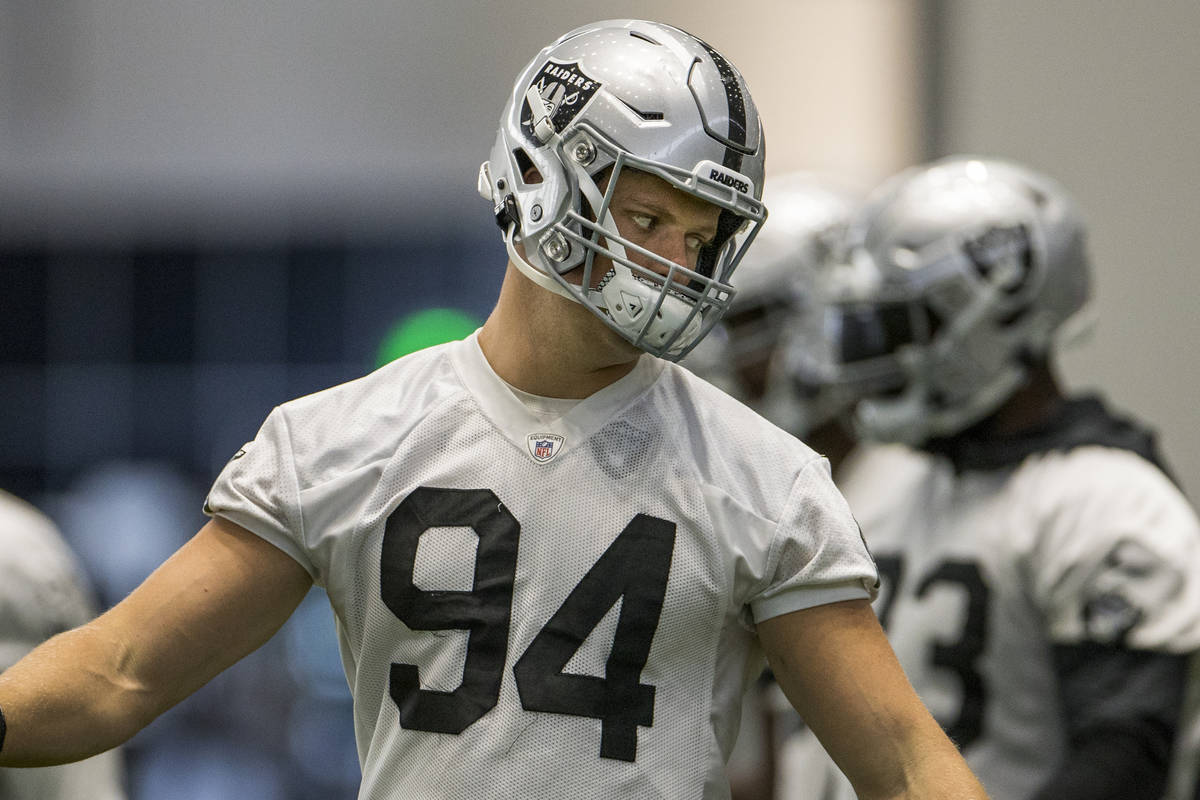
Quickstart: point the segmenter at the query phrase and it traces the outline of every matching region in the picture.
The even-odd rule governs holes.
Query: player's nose
[[[691,257],[687,242],[687,238],[684,234],[670,233],[659,236],[654,248],[650,248],[662,259],[685,268],[692,268]],[[665,277],[670,273],[670,266],[659,261],[654,261],[647,265],[656,272]]]

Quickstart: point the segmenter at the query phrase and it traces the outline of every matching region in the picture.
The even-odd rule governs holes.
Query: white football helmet
[[[1085,244],[1085,227],[1074,202],[1057,182],[1024,167],[1003,160],[956,156],[904,171],[875,189],[848,229],[842,261],[833,272],[834,303],[826,324],[841,378],[871,393],[854,407],[853,424],[860,437],[918,445],[932,437],[952,436],[994,412],[1027,378],[1031,367],[1045,358],[1069,319],[1080,319],[1090,293],[1090,266]]]
[[[731,393],[782,428],[800,437],[831,419],[849,404],[844,387],[831,381],[828,371],[829,359],[822,351],[827,345],[821,334],[824,304],[824,275],[833,247],[857,205],[857,192],[829,177],[809,172],[795,172],[767,178],[763,198],[772,214],[737,271],[738,290],[721,328],[734,382]]]
[[[711,46],[675,27],[638,20],[610,20],[579,27],[540,52],[523,70],[502,115],[496,143],[479,176],[479,194],[491,201],[512,261],[530,279],[589,308],[619,334],[645,351],[677,361],[707,333],[726,309],[734,293],[728,279],[767,213],[760,201],[764,164],[764,138],[758,114],[741,74]],[[694,269],[684,268],[621,237],[609,211],[613,189],[625,168],[643,171],[720,208],[717,242],[703,248]],[[629,259],[628,249],[665,267],[666,277]],[[597,253],[612,260],[612,269],[593,281],[593,260]]]

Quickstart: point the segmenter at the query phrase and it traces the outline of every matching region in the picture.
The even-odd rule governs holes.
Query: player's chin
[[[596,321],[598,330],[596,335],[597,347],[608,355],[608,362],[612,364],[627,363],[638,358],[644,351],[637,347],[628,339],[610,327],[598,317]]]

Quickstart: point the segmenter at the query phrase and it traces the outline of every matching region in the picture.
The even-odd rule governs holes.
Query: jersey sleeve
[[[1079,458],[1092,466],[1076,470],[1085,482],[1061,494],[1063,501],[1043,510],[1042,534],[1026,565],[1032,578],[1032,594],[1043,614],[1053,644],[1087,643],[1180,653],[1200,649],[1200,571],[1200,524],[1183,494],[1157,468],[1131,454],[1119,453],[1106,457],[1094,452]]]
[[[857,598],[873,599],[878,587],[877,571],[860,530],[845,500],[832,481],[828,460],[820,457],[809,462],[799,473],[772,537],[762,582],[749,604],[756,622],[786,613],[822,604]]]
[[[321,578],[306,548],[299,488],[291,439],[287,419],[282,408],[276,408],[268,417],[254,438],[235,453],[214,482],[204,505],[204,512],[211,516],[225,518],[249,530],[290,555],[319,583]]]

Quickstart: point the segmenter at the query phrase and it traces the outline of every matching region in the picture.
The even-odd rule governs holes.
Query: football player
[[[754,104],[739,72],[710,45],[672,26],[617,19],[576,28],[538,54],[516,80],[478,186],[494,209],[510,260],[497,304],[481,330],[464,340],[420,350],[357,380],[280,406],[221,472],[206,501],[211,521],[127,599],[95,623],[56,638],[0,677],[0,709],[9,724],[0,764],[64,761],[111,747],[271,635],[316,581],[330,596],[354,703],[365,798],[728,797],[725,763],[735,735],[741,694],[767,654],[783,686],[864,797],[982,798],[982,788],[908,684],[869,605],[877,572],[823,458],[672,362],[698,343],[730,304],[733,270],[762,222],[763,133]]]
[[[0,490],[0,669],[8,668],[42,641],[60,632],[88,622],[95,614],[85,577],[54,523],[34,506],[6,492]],[[10,800],[73,800],[84,797],[100,800],[123,800],[126,796],[124,788],[124,770],[120,751],[109,751],[77,763],[26,770],[0,769],[0,797]]]
[[[1190,797],[1196,755],[1177,760],[1179,775],[1169,777],[1175,741],[1193,711],[1184,711],[1187,674],[1200,645],[1200,526],[1191,506],[1169,476],[1149,431],[1093,395],[1066,393],[1052,366],[1054,348],[1085,316],[1090,280],[1084,226],[1076,205],[1060,185],[1034,170],[1000,159],[953,157],[905,171],[876,189],[849,227],[847,261],[836,271],[831,334],[842,378],[869,393],[851,412],[856,433],[872,441],[898,443],[840,483],[876,557],[883,583],[875,608],[914,686],[996,800],[1155,800]],[[854,797],[845,784],[836,797]]]
[[[737,294],[715,334],[682,363],[750,406],[776,425],[798,437],[828,458],[835,470],[854,442],[837,417],[852,401],[846,386],[834,382],[824,373],[830,361],[815,354],[826,343],[821,333],[824,277],[833,249],[859,198],[849,186],[817,173],[798,171],[769,178],[763,196],[771,215],[737,272]]]

